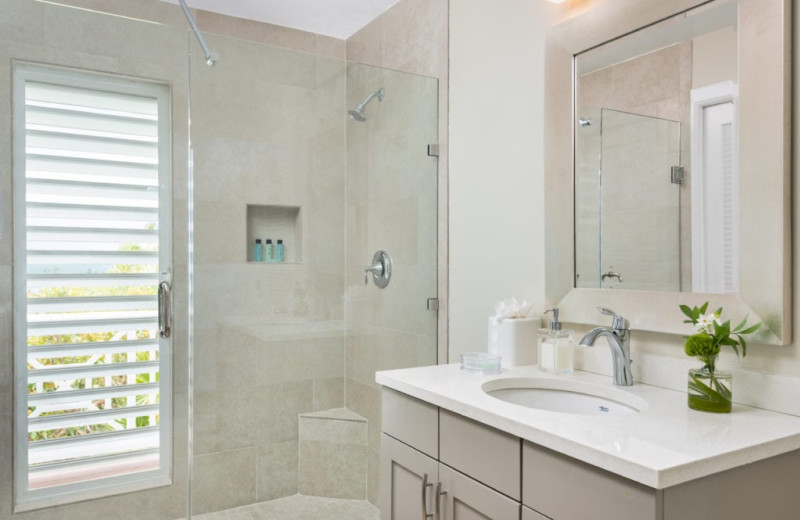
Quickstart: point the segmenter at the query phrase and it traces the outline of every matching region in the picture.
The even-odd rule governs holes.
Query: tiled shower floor
[[[380,520],[380,511],[368,501],[326,498],[298,495],[292,496],[224,511],[202,515],[192,517],[196,520]]]

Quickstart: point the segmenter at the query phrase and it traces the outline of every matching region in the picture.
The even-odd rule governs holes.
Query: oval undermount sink
[[[612,387],[565,379],[545,378],[502,378],[489,381],[482,385],[482,390],[489,395],[500,400],[525,407],[556,412],[587,415],[625,415],[637,413],[648,408],[647,402],[639,397]]]

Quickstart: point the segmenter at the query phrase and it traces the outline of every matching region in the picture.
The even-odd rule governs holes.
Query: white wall
[[[546,32],[563,8],[542,0],[458,0],[450,2],[450,191],[450,287],[449,342],[450,362],[456,362],[460,352],[487,350],[487,317],[494,312],[494,302],[512,297],[536,302],[536,312],[541,312],[544,299],[543,100],[544,40]]]
[[[450,199],[450,362],[457,362],[459,352],[486,349],[486,321],[495,301],[512,295],[533,300],[541,312],[544,300],[543,213],[543,49],[548,26],[600,2],[571,0],[559,7],[542,0],[460,0],[451,2]],[[794,344],[784,347],[751,345],[747,358],[738,361],[731,352],[723,352],[722,363],[742,369],[790,377],[789,385],[800,384],[800,339],[800,298],[794,297]],[[644,357],[686,359],[679,336],[637,332],[632,341],[633,353],[641,363]],[[800,265],[800,211],[793,211],[793,243],[794,265]],[[794,42],[794,98],[800,100],[800,40]],[[610,368],[610,354],[599,348],[587,355],[609,359],[584,360],[592,365]],[[794,268],[793,293],[800,296],[800,268]],[[793,205],[800,201],[800,183],[793,183]],[[793,146],[800,150],[800,133],[795,128]],[[794,9],[794,27],[800,27],[800,9]],[[794,121],[800,121],[800,103],[794,103]],[[795,154],[793,171],[800,171],[800,154]]]

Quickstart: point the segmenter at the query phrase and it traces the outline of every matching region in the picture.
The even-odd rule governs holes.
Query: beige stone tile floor
[[[195,516],[191,517],[195,520],[379,520],[380,516],[379,510],[369,502],[360,500],[326,498],[300,495],[294,495],[288,497],[219,512]]]

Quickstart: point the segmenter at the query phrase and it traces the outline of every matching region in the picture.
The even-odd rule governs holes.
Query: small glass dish
[[[483,352],[472,352],[461,354],[461,369],[466,371],[487,374],[496,374],[501,372],[501,356]]]

